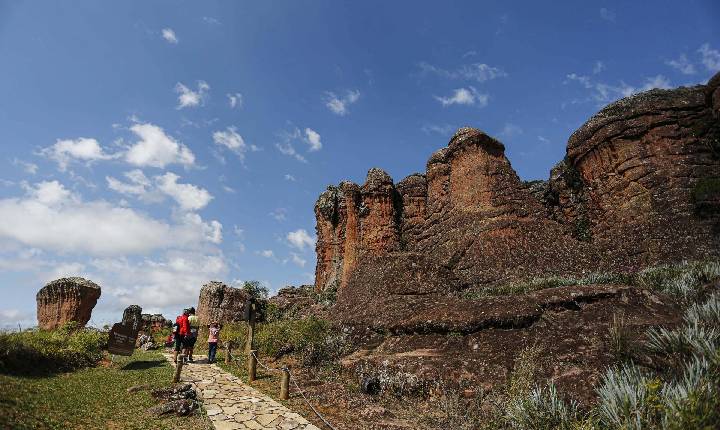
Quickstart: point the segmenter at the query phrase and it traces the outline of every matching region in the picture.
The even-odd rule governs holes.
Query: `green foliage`
[[[506,418],[511,428],[524,429],[570,430],[577,427],[577,422],[580,416],[576,402],[572,401],[567,403],[559,397],[555,385],[551,384],[546,387],[535,387],[528,395],[512,399],[507,406]]]
[[[255,346],[262,354],[278,358],[286,354],[294,353],[299,355],[305,365],[314,365],[337,358],[345,350],[345,343],[342,337],[334,333],[328,321],[312,317],[296,320],[279,320],[258,325],[255,340]]]
[[[670,295],[686,304],[692,303],[700,299],[704,292],[701,287],[705,284],[720,276],[720,260],[704,260],[693,262],[686,262],[674,265],[662,265],[646,269],[635,275],[633,285],[643,288],[653,289]]]
[[[132,357],[115,356],[114,361],[101,366],[79,369],[69,373],[39,377],[33,377],[0,375],[0,428],[18,430],[42,429],[47,430],[83,429],[88,430],[115,429],[131,430],[152,429],[185,429],[208,430],[213,428],[207,417],[202,414],[191,417],[155,417],[143,412],[157,402],[149,394],[150,388],[169,386],[174,371],[165,358],[156,353],[136,351]],[[132,393],[127,392],[128,387],[147,384],[148,390]]]
[[[268,288],[260,283],[261,282],[253,280],[251,281],[244,281],[242,286],[240,287],[249,294],[249,296],[259,300],[263,300],[268,298],[269,292]]]
[[[507,393],[510,399],[516,399],[527,395],[532,389],[535,384],[535,380],[539,372],[539,368],[541,351],[538,347],[527,347],[520,352],[516,359],[509,380]]]
[[[0,333],[0,373],[24,373],[33,374],[66,371],[94,365],[103,357],[103,350],[107,344],[107,334],[93,329],[78,329],[76,325],[68,324],[61,328],[53,331],[38,330],[29,330],[13,333]]]
[[[631,333],[627,325],[625,318],[623,314],[613,314],[613,320],[610,326],[608,343],[611,354],[619,361],[631,358],[632,352]]]

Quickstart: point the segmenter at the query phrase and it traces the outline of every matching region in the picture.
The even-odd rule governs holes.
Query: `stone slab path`
[[[181,372],[181,381],[193,384],[214,427],[219,430],[252,429],[313,430],[321,430],[298,414],[276,401],[255,389],[245,384],[237,377],[223,370],[215,364],[208,364],[204,361],[196,361],[195,363],[184,365]],[[164,355],[172,364],[172,358],[169,354]]]

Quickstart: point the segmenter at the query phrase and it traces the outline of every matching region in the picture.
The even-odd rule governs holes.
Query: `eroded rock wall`
[[[243,310],[245,302],[249,296],[245,290],[231,287],[221,282],[216,281],[212,281],[202,286],[200,292],[199,299],[196,313],[201,325],[206,325],[213,321],[217,321],[221,323],[236,322],[243,321]]]
[[[461,128],[451,139],[449,145],[431,155],[424,174],[414,174],[395,184],[381,169],[371,169],[363,187],[346,181],[323,192],[315,207],[317,219],[317,245],[316,290],[338,288],[338,315],[347,321],[360,314],[387,312],[390,306],[399,318],[413,313],[413,300],[430,301],[462,291],[486,288],[513,281],[552,275],[580,275],[601,271],[634,271],[654,264],[702,258],[720,253],[720,73],[706,85],[672,90],[653,90],[620,100],[603,109],[569,138],[566,158],[552,169],[549,180],[529,185],[522,182],[510,165],[501,142],[474,128]]]
[[[80,327],[84,327],[90,319],[92,311],[101,294],[101,287],[89,280],[78,277],[56,279],[42,288],[36,295],[38,327],[48,330],[57,328],[68,322],[73,321],[77,322]]]

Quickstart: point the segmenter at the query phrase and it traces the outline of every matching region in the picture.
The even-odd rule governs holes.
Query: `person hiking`
[[[213,321],[209,326],[208,345],[208,363],[214,363],[215,360],[221,327],[217,321]]]
[[[199,330],[199,320],[195,313],[195,307],[188,308],[188,314],[189,334],[185,337],[187,351],[186,354],[188,358],[189,362],[194,362],[193,358],[194,346],[196,342]]]
[[[185,347],[184,342],[185,336],[189,334],[190,330],[188,319],[188,311],[186,308],[181,315],[177,317],[174,325],[173,326],[173,330],[175,345],[175,349],[173,358],[173,362],[177,364],[177,357],[181,350]]]

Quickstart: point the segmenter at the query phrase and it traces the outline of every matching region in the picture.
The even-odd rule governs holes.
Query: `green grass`
[[[137,352],[131,357],[115,357],[113,363],[104,363],[95,367],[86,368],[72,372],[42,377],[0,375],[0,428],[23,429],[177,429],[181,428],[212,429],[203,411],[192,417],[178,417],[156,418],[146,414],[147,408],[156,404],[147,390],[128,394],[127,387],[144,384],[159,387],[170,385],[173,369],[160,354],[151,352]]]

